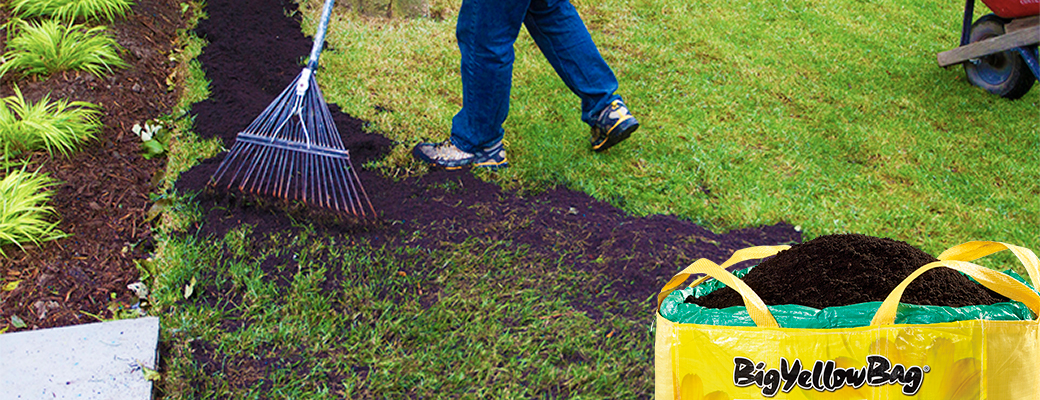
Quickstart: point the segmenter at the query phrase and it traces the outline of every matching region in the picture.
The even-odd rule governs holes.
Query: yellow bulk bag
[[[1040,399],[1040,296],[1024,284],[1004,274],[968,262],[1002,250],[1011,250],[1025,267],[1034,288],[1040,281],[1040,266],[1036,255],[1028,249],[997,242],[971,242],[953,247],[936,257],[940,260],[924,266],[909,276],[882,302],[869,326],[841,329],[796,329],[780,327],[767,307],[751,288],[724,269],[742,261],[772,256],[788,246],[754,247],[738,251],[721,266],[702,258],[672,278],[658,296],[658,305],[692,274],[707,274],[690,287],[713,278],[741,293],[748,312],[757,326],[743,327],[673,323],[657,312],[655,345],[656,399],[931,399],[942,400],[975,399],[1008,400]],[[894,324],[899,301],[908,284],[926,271],[938,267],[952,268],[969,276],[986,287],[1028,307],[1034,319],[1021,321],[972,320],[920,325]]]

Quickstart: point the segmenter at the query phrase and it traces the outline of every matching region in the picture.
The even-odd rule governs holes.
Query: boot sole
[[[605,141],[599,145],[592,148],[596,152],[602,152],[627,139],[639,128],[639,124],[637,123],[626,128],[620,132],[614,135],[609,135]]]

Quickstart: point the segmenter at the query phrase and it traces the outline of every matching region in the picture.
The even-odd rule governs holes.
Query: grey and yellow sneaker
[[[606,150],[626,139],[639,127],[639,123],[629,112],[623,101],[619,99],[615,100],[596,116],[593,121],[591,131],[591,140],[592,150],[599,152]]]
[[[450,170],[456,170],[468,165],[496,170],[508,167],[508,163],[504,149],[501,142],[487,148],[474,153],[470,153],[460,150],[448,140],[438,143],[420,143],[413,148],[413,155],[421,161]]]

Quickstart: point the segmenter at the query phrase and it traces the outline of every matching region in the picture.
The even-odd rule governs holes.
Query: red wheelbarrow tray
[[[1040,0],[982,0],[985,5],[998,16],[1010,20],[1005,26],[1005,34],[977,42],[961,46],[938,54],[937,61],[940,67],[946,67],[984,56],[1019,47],[1028,46],[1040,43],[1040,10]]]
[[[983,3],[995,14],[1003,18],[1010,19],[1040,15],[1040,1],[1034,0],[983,0]]]

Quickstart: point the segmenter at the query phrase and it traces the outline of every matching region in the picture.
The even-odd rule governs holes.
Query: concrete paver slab
[[[159,321],[157,317],[139,318],[48,329],[0,334],[0,397],[7,399],[110,399],[143,400],[152,398],[152,382],[145,379],[142,367],[156,370]]]

